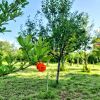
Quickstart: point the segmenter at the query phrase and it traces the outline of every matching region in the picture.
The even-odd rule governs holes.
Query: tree
[[[12,72],[13,70],[15,70],[15,66],[14,66],[16,62],[15,50],[16,51],[15,47],[13,46],[13,44],[10,44],[9,42],[6,41],[0,41],[0,74],[1,76],[7,73],[9,73]],[[2,62],[5,62],[5,63]],[[6,64],[5,64],[6,63]]]
[[[32,41],[32,37],[30,34],[28,35],[27,36],[23,38],[24,37],[20,36],[17,38],[18,41],[21,46],[21,48],[25,57],[26,57],[28,62],[31,64],[35,64],[39,61],[46,61],[48,58],[49,49],[49,45],[47,41],[43,40],[42,37],[39,37],[37,41],[33,44]]]
[[[37,33],[38,31],[36,27],[37,26],[35,20],[31,20],[29,16],[28,17],[28,18],[25,24],[25,27],[27,28],[23,29],[23,26],[21,26],[19,34],[20,35],[23,37],[27,37],[25,36],[30,35],[32,36],[32,40],[33,44],[37,39],[36,36],[37,38]],[[35,19],[35,18],[34,17],[34,19]]]
[[[0,50],[4,52],[5,55],[7,53],[5,52],[10,52],[14,50],[14,45],[9,43],[8,41],[0,41]]]
[[[32,35],[32,42],[34,43],[39,39],[37,38],[42,37],[42,39],[46,39],[48,36],[48,32],[46,27],[44,26],[43,25],[43,19],[42,18],[38,19],[38,15],[40,17],[41,16],[39,11],[37,11],[37,14],[32,18],[34,19],[30,19],[30,16],[28,16],[28,18],[26,22],[25,23],[25,30],[22,25],[19,33],[22,37],[26,37],[28,35]]]
[[[2,65],[2,62],[9,53],[9,52],[14,53],[14,49],[15,49],[12,43],[11,45],[9,42],[5,41],[0,41],[0,65]]]
[[[27,35],[26,37],[19,36],[17,39],[17,40],[21,46],[21,48],[20,48],[23,52],[24,57],[26,57],[26,60],[29,62],[31,62],[30,53],[28,52],[33,51],[32,47],[33,49],[32,36],[31,35]]]
[[[6,25],[8,21],[13,20],[17,17],[23,14],[22,10],[20,9],[23,8],[28,4],[27,0],[14,0],[14,2],[10,3],[9,4],[8,0],[2,0],[0,3],[0,33],[3,33],[9,30],[6,29],[5,23]]]
[[[94,50],[90,52],[88,58],[88,63],[93,64],[93,66],[94,68],[94,64],[98,63],[97,62],[97,57],[95,52],[94,51]]]
[[[87,50],[91,49],[90,45],[91,43],[90,38],[91,40],[91,38],[87,31],[86,32],[86,33],[83,37],[82,49],[84,54],[83,62],[84,61],[83,71],[85,71],[89,72],[90,70],[88,68],[88,55]]]
[[[94,37],[92,42],[93,44],[93,53],[96,57],[97,58],[97,62],[99,62],[100,60],[100,31],[99,28],[96,32],[95,30],[96,34],[95,37]]]
[[[42,37],[39,37],[38,41],[35,42],[37,43],[35,43],[33,48],[33,52],[32,57],[33,55],[32,60],[35,64],[39,61],[44,61],[44,62],[49,60],[49,58],[50,58],[48,54],[49,54],[50,50],[49,45],[49,41],[48,43],[45,39],[44,41]]]
[[[71,66],[72,66],[75,61],[74,62],[76,55],[75,57],[75,53],[70,53],[67,58],[67,59]]]
[[[60,65],[61,59],[67,54],[80,48],[81,45],[83,41],[82,38],[86,32],[85,27],[87,26],[88,22],[88,15],[84,13],[80,13],[76,12],[71,13],[70,8],[71,10],[72,2],[73,1],[67,0],[43,0],[42,3],[42,11],[47,19],[48,20],[48,24],[51,30],[49,33],[50,34],[51,32],[51,41],[50,41],[53,47],[52,47],[53,49],[51,53],[58,59],[58,66],[57,70],[56,83],[58,84],[59,77]]]

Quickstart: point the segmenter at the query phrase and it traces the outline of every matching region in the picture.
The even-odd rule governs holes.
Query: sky
[[[8,25],[7,24],[7,29],[9,29],[12,31],[7,33],[1,34],[0,35],[0,40],[4,40],[9,41],[9,42],[14,44],[18,47],[19,45],[17,41],[16,40],[17,35],[18,37],[18,32],[20,32],[20,26],[23,25],[23,27],[26,21],[28,16],[29,16],[30,14],[31,18],[35,15],[36,11],[41,9],[41,0],[28,0],[29,2],[29,3],[23,10],[23,15],[17,18],[16,17],[16,22],[14,21],[10,21]],[[75,11],[84,12],[88,13],[90,21],[90,23],[93,23],[94,25],[94,29],[98,29],[96,28],[100,27],[100,0],[75,0],[72,6],[72,11]]]

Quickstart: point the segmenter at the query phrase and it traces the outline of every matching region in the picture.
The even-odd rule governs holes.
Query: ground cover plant
[[[91,65],[88,66],[91,67],[91,72],[89,73],[85,72],[85,73],[81,71],[82,67],[80,64],[80,67],[76,67],[77,65],[72,66],[74,67],[70,67],[67,65],[65,66],[69,69],[66,71],[61,71],[60,74],[60,81],[59,85],[56,85],[55,83],[56,67],[57,64],[49,64],[46,71],[42,73],[37,71],[36,66],[31,66],[27,69],[23,71],[18,72],[13,74],[7,75],[9,76],[0,77],[0,100],[99,100],[100,94],[100,70],[99,65],[97,65],[94,67]],[[49,74],[49,89],[47,93],[46,89],[46,78],[47,72],[48,70]]]

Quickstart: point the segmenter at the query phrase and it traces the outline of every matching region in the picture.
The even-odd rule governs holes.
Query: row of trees
[[[33,48],[35,49],[31,51],[29,50],[27,50],[26,54],[29,51],[29,56],[30,54],[29,58],[31,55],[32,60],[32,64],[38,63],[36,62],[40,60],[41,60],[45,62],[49,61],[49,62],[53,63],[57,63],[57,59],[52,56],[52,54],[50,57],[50,46],[48,46],[49,45],[51,45],[47,43],[49,42],[44,43],[46,42],[41,40],[43,39],[41,38],[40,37],[36,44],[33,46],[33,42],[31,47],[35,47]],[[0,41],[0,65],[2,65],[3,61],[6,61],[7,56],[11,56],[9,57],[14,59],[12,61],[15,59],[18,61],[16,62],[24,61],[28,61],[28,59],[25,59],[29,57],[25,57],[28,55],[25,55],[21,52],[26,49],[22,48],[17,49],[14,45],[9,43],[10,42],[4,41]],[[65,61],[69,63],[71,64],[69,65],[76,64],[84,64],[84,51],[75,52],[77,51],[70,53],[67,55],[66,54]],[[100,62],[99,48],[98,47],[96,48],[92,48],[94,49],[89,52],[87,52],[87,56],[88,58],[87,60],[89,64],[95,64]],[[19,41],[21,40],[19,38],[23,38],[21,37],[18,38]],[[27,41],[28,45],[30,41]],[[25,46],[27,49],[26,45],[27,45],[25,42]],[[33,56],[32,53],[33,51],[34,51]],[[48,48],[47,50],[47,45],[48,47]],[[26,39],[25,40],[26,42]],[[40,50],[42,51],[39,51]],[[44,56],[45,55],[47,56]]]
[[[18,49],[15,48],[14,45],[9,43],[10,42],[4,41],[0,41],[0,74],[3,75],[7,73],[11,73],[11,72],[16,70],[16,67],[15,67],[18,62],[22,63],[20,65],[20,69],[23,69],[25,64],[28,62],[30,62],[30,65],[36,64],[39,61],[48,62],[48,61],[50,62],[57,63],[57,59],[51,55],[50,54],[50,46],[47,45],[51,45],[47,42],[42,40],[42,38],[39,38],[37,42],[33,45],[32,41],[30,44],[31,39],[32,39],[30,35],[29,35],[23,40],[23,38],[20,36],[18,39],[19,42],[22,46],[22,48]],[[84,51],[80,51],[78,52],[74,52],[70,53],[65,57],[64,62],[67,62],[71,65],[69,66],[73,66],[73,64],[77,64],[78,67],[80,63],[81,64],[84,65]],[[99,63],[100,61],[100,55],[99,57],[100,48],[96,47],[97,48],[94,48],[91,52],[87,53],[87,58],[88,56],[87,63],[94,64]],[[65,70],[62,68],[65,68],[64,64],[61,60],[61,66],[60,70]],[[22,40],[24,41],[22,43],[21,40]],[[67,67],[66,65],[66,69]]]
[[[43,55],[38,58],[37,61],[43,60],[42,58],[45,56],[52,59],[53,58],[58,64],[57,70],[56,83],[58,83],[59,77],[59,73],[60,69],[64,69],[64,63],[67,55],[70,54],[75,51],[79,51],[82,50],[84,55],[83,61],[84,59],[84,65],[83,67],[84,71],[88,71],[87,62],[88,58],[87,57],[87,50],[90,49],[90,45],[91,41],[90,31],[92,27],[92,25],[89,26],[88,23],[89,21],[88,14],[83,12],[82,13],[78,13],[78,11],[74,12],[71,12],[71,8],[73,3],[71,0],[43,0],[42,2],[41,13],[39,10],[38,13],[36,16],[36,21],[35,18],[32,22],[29,18],[28,21],[26,23],[26,28],[25,30],[21,30],[20,35],[18,38],[20,37],[24,40],[26,36],[32,36],[31,39],[32,44],[33,42],[33,47],[25,54],[29,55],[29,51],[33,51],[34,52],[30,54],[34,56],[35,56],[34,51],[35,46],[41,37],[42,42],[49,44],[49,46],[47,45],[45,46],[47,49],[48,53],[43,53]],[[44,49],[44,45],[41,45],[41,47],[37,49],[37,54],[35,55],[41,54],[43,47]],[[41,16],[47,20],[47,22],[45,26],[43,23],[44,19],[39,19],[37,19],[37,16],[39,16],[39,18],[41,18]],[[22,48],[25,48],[24,47],[19,40],[19,42]],[[32,59],[28,60],[31,61],[32,61]],[[26,48],[28,48],[27,45]],[[62,67],[61,65],[62,62]],[[24,50],[26,49],[22,49]]]

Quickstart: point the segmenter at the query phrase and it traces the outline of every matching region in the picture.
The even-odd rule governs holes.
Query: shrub
[[[40,99],[54,99],[56,95],[55,95],[54,91],[50,91],[46,92],[40,92],[38,96]]]

